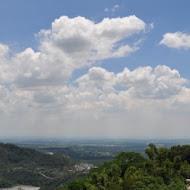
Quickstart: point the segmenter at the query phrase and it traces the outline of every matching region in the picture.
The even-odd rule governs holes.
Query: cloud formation
[[[101,23],[95,23],[83,17],[68,18],[67,16],[63,16],[53,22],[51,30],[43,30],[38,34],[42,37],[42,41],[40,49],[43,51],[47,51],[52,48],[55,48],[59,50],[64,54],[69,57],[74,55],[78,59],[82,60],[84,63],[79,64],[88,64],[96,60],[100,60],[114,57],[115,56],[121,57],[126,55],[134,51],[136,51],[136,47],[126,44],[118,43],[126,38],[132,35],[136,34],[145,30],[146,24],[141,20],[135,16],[132,16],[120,18],[107,18],[103,19]],[[78,67],[78,61],[75,66]]]
[[[179,94],[182,90],[182,88],[186,81],[185,79],[181,78],[179,72],[176,70],[171,70],[169,67],[160,65],[153,69],[150,67],[146,67],[138,68],[131,72],[126,68],[123,72],[118,74],[117,76],[118,84],[128,87],[131,94],[132,92],[133,96],[136,96],[140,98],[167,98],[171,96]]]
[[[120,18],[105,18],[101,22],[96,23],[83,17],[70,18],[66,16],[63,16],[53,22],[50,30],[42,30],[38,33],[39,43],[38,51],[35,51],[30,47],[21,52],[13,54],[7,45],[0,44],[0,116],[3,134],[19,134],[20,131],[30,131],[30,134],[36,135],[36,131],[41,131],[48,135],[76,135],[80,134],[83,136],[93,135],[95,136],[108,134],[112,136],[117,135],[126,135],[125,132],[134,136],[135,131],[139,131],[139,126],[144,122],[146,126],[144,135],[149,129],[153,133],[157,128],[159,122],[164,125],[174,123],[168,120],[174,118],[175,127],[179,126],[177,121],[184,121],[185,127],[189,118],[176,114],[180,111],[186,114],[190,113],[190,90],[186,85],[188,81],[180,76],[179,72],[164,65],[160,65],[155,68],[149,66],[137,68],[132,71],[125,67],[122,72],[117,73],[107,70],[101,66],[97,67],[96,63],[106,59],[119,58],[127,55],[138,50],[141,38],[134,42],[132,37],[144,32],[148,25],[143,21],[135,16],[131,16]],[[72,73],[78,69],[82,69],[88,67],[88,72],[79,77],[73,82],[71,82]],[[166,123],[162,122],[165,113],[169,113],[169,118]],[[101,126],[105,126],[103,130]],[[127,43],[129,38],[130,43]]]
[[[28,88],[37,86],[58,85],[62,85],[66,83],[71,76],[73,71],[81,68],[88,67],[97,62],[105,59],[123,57],[131,53],[136,51],[138,47],[135,42],[132,44],[128,44],[122,41],[129,37],[145,30],[146,24],[141,20],[135,16],[132,16],[120,18],[105,18],[102,22],[96,23],[83,17],[70,18],[66,16],[63,16],[53,22],[50,30],[41,30],[38,35],[40,42],[39,51],[35,52],[32,48],[28,48],[22,52],[9,57],[9,47],[0,43],[0,57],[1,61],[0,70],[2,73],[1,78],[1,82],[6,82],[13,83],[19,87],[24,88]]]
[[[167,33],[163,35],[163,39],[161,40],[159,44],[162,45],[164,45],[171,48],[190,48],[190,35],[185,33],[179,32],[175,32],[177,33]]]

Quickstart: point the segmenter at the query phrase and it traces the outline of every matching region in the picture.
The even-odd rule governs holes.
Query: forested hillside
[[[186,190],[185,178],[190,178],[190,146],[187,145],[183,146],[175,146],[171,148],[158,148],[151,143],[145,151],[147,157],[145,158],[138,153],[130,152],[132,153],[121,153],[112,161],[104,164],[98,168],[92,169],[88,177],[83,179],[79,179],[69,183],[67,186],[60,186],[55,190]]]
[[[7,187],[14,185],[21,184],[37,186],[40,186],[42,190],[119,190],[185,190],[186,188],[185,179],[190,178],[190,145],[179,146],[175,146],[171,148],[158,148],[151,143],[145,151],[146,157],[145,157],[138,153],[132,152],[124,152],[118,155],[114,160],[105,163],[99,167],[92,169],[87,178],[81,178],[85,175],[75,172],[73,167],[76,162],[70,157],[59,154],[50,154],[39,152],[33,149],[23,148],[10,144],[0,144],[0,188]],[[77,179],[71,182],[72,179]]]
[[[27,148],[21,148],[15,145],[11,144],[2,144],[1,142],[0,147],[0,188],[9,187],[13,185],[19,184],[32,185],[42,187],[41,189],[47,189],[45,190],[51,189],[56,185],[66,182],[72,178],[73,180],[73,174],[68,172],[74,165],[76,163],[71,157],[59,154],[54,154],[52,155]]]

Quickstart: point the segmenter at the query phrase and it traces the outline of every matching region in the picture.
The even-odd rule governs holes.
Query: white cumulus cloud
[[[136,47],[132,46],[128,44],[119,44],[117,43],[130,36],[140,32],[144,30],[146,26],[144,22],[135,16],[132,16],[120,18],[104,18],[100,23],[95,23],[83,17],[68,18],[66,15],[55,20],[52,24],[52,29],[47,31],[48,30],[42,30],[39,34],[44,40],[42,38],[41,48],[40,46],[41,51],[48,52],[53,48],[71,59],[71,54],[74,61],[74,65],[76,68],[84,65],[88,65],[97,60],[105,59],[113,57],[112,54],[116,53],[119,57],[120,52],[120,57],[124,56],[134,51],[136,51]]]
[[[181,78],[179,72],[176,70],[171,70],[169,67],[160,65],[153,69],[150,67],[144,67],[138,68],[133,71],[128,70],[127,68],[121,73],[117,74],[117,76],[118,84],[122,86],[126,86],[133,95],[134,96],[146,98],[167,98],[173,95],[176,95],[181,92],[186,81],[185,79]]]
[[[138,50],[138,44],[134,43],[128,44],[122,41],[131,36],[144,31],[147,25],[140,19],[135,16],[131,16],[120,18],[104,18],[101,22],[97,23],[83,17],[70,18],[65,15],[54,21],[51,28],[48,30],[41,30],[38,35],[40,42],[39,50],[35,51],[30,47],[22,52],[9,56],[8,55],[10,50],[8,46],[0,44],[0,70],[1,74],[0,76],[1,82],[12,83],[22,88],[33,88],[37,86],[42,86],[61,85],[65,84],[72,75],[74,70],[90,66],[98,61],[111,58],[116,58],[126,56],[129,54]]]
[[[163,35],[163,39],[161,40],[159,44],[162,45],[164,45],[171,48],[190,48],[190,35],[185,33],[180,32],[176,32],[174,33],[167,33]]]

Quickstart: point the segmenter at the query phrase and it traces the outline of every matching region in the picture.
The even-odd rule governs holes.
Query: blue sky
[[[170,126],[174,125],[172,136],[186,137],[185,129],[189,131],[188,127],[189,119],[190,91],[189,87],[190,71],[190,26],[189,22],[190,14],[189,10],[190,4],[188,0],[181,1],[177,0],[160,1],[144,0],[98,0],[94,1],[84,0],[26,0],[0,0],[0,71],[1,75],[0,82],[0,97],[2,97],[0,104],[1,115],[4,135],[19,134],[21,130],[23,135],[30,136],[27,131],[34,135],[37,128],[45,135],[59,136],[59,131],[68,136],[93,136],[122,136],[141,137],[147,136],[148,130],[153,137],[164,137],[163,131],[169,126],[168,131],[172,131]],[[144,133],[139,131],[141,122],[143,126]],[[93,130],[87,126],[94,121]],[[120,132],[116,131],[115,125],[120,125]],[[84,26],[84,33],[78,34],[77,31],[81,31]],[[98,126],[105,126],[103,132]],[[139,124],[134,118],[139,117]],[[182,124],[184,131],[179,131]],[[148,117],[152,113],[152,120]],[[129,21],[129,26],[125,27]],[[114,35],[111,39],[109,35]],[[126,128],[126,123],[130,124]],[[85,29],[87,34],[85,38]],[[107,36],[104,36],[108,30]]]

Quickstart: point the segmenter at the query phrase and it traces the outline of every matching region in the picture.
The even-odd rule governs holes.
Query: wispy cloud
[[[114,13],[118,8],[119,10],[119,5],[117,4],[115,5],[111,8],[106,8],[105,7],[104,12],[110,12]]]

